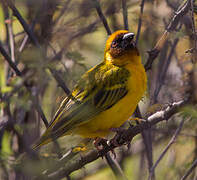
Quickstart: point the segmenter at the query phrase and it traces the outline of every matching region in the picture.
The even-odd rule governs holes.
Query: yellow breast
[[[147,80],[145,71],[143,66],[140,61],[140,63],[134,64],[130,64],[126,65],[126,69],[128,69],[129,70],[131,75],[128,80],[127,89],[128,87],[128,92],[126,96],[119,101],[113,106],[109,109],[103,112],[102,112],[98,115],[90,120],[89,122],[78,127],[74,132],[84,137],[92,138],[99,137],[103,137],[110,133],[110,128],[114,128],[119,127],[133,114],[138,103],[144,94],[144,93],[146,89]]]

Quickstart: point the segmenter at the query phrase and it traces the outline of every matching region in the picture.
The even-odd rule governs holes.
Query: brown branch
[[[62,169],[53,173],[48,176],[48,179],[58,179],[62,178],[76,170],[80,169],[87,164],[94,161],[100,157],[101,157],[110,151],[122,145],[126,144],[132,140],[133,138],[144,130],[148,129],[158,123],[164,120],[167,120],[178,111],[178,109],[187,103],[187,101],[179,101],[179,102],[171,104],[164,110],[157,112],[154,114],[148,117],[147,120],[133,127],[132,126],[118,137],[117,140],[120,145],[118,146],[113,145],[115,144],[111,144],[107,146],[101,151],[98,154],[98,151],[94,150],[88,153],[86,156],[77,158],[74,162],[70,162]]]
[[[171,8],[175,10],[177,7],[177,5],[173,2],[170,1],[172,0],[165,0],[167,5]]]
[[[0,53],[3,55],[5,59],[8,63],[12,69],[13,69],[17,76],[22,76],[22,74],[14,62],[8,54],[3,47],[3,46],[0,42]]]
[[[145,65],[145,67],[146,71],[150,70],[154,61],[157,57],[160,52],[161,49],[168,38],[169,37],[169,33],[176,30],[176,28],[179,23],[184,15],[187,14],[191,6],[191,0],[187,0],[182,6],[180,6],[169,24],[167,28],[164,32],[163,34],[155,46],[152,50],[148,52],[149,56]]]
[[[97,12],[106,30],[108,35],[112,34],[111,33],[111,31],[108,24],[106,19],[102,11],[100,4],[98,0],[92,0],[95,6]]]
[[[13,33],[12,21],[11,20],[8,24],[8,30],[9,40],[9,44],[10,50],[11,58],[15,63],[15,43]]]
[[[194,47],[196,51],[197,49],[197,34],[195,26],[194,13],[194,2],[195,1],[191,0],[191,20],[192,24],[191,22],[192,26],[192,34],[193,32],[194,42],[195,42],[194,45],[195,43]]]
[[[161,70],[159,71],[157,81],[156,87],[154,91],[154,94],[153,103],[157,103],[157,98],[162,87],[164,83],[166,77],[167,71],[171,61],[173,55],[176,47],[178,43],[179,39],[177,38],[176,38],[173,43],[168,56],[167,59],[164,59],[164,62],[159,61],[162,63],[161,66],[163,68],[160,68],[162,69],[158,68],[159,69]],[[169,49],[167,48],[166,48],[166,51]],[[166,52],[164,52],[166,53],[168,52]]]
[[[197,166],[197,158],[192,164],[192,165],[187,171],[183,177],[182,176],[181,180],[186,180],[187,178]]]
[[[166,147],[161,154],[153,166],[152,165],[150,176],[149,174],[148,180],[151,180],[152,177],[155,169],[164,156],[167,152],[173,143],[175,143],[175,141],[181,130],[183,126],[184,122],[184,120],[182,120],[179,126],[175,132],[173,136]]]
[[[117,179],[126,180],[127,180],[126,176],[125,175],[123,172],[123,171],[120,166],[118,162],[112,157],[111,157],[109,153],[108,152],[105,156],[108,166],[109,165]]]
[[[153,164],[153,159],[152,144],[152,138],[151,133],[152,135],[151,128],[150,128],[146,130],[141,132],[142,137],[145,148],[146,157],[147,157],[148,164],[149,174],[151,169],[151,168]],[[142,116],[138,105],[135,112],[135,113],[138,118],[142,119]]]
[[[128,17],[127,6],[126,1],[128,0],[122,0],[122,3],[123,15],[124,26],[125,30],[129,30],[128,23]]]
[[[25,31],[28,35],[33,44],[39,49],[40,49],[41,54],[42,54],[44,60],[46,58],[44,54],[43,53],[42,49],[32,30],[25,21],[17,9],[11,1],[12,0],[10,0],[7,2],[9,7],[10,7],[11,10],[12,8],[13,13],[17,18],[23,27]],[[64,82],[61,78],[62,77],[58,76],[55,70],[51,71],[52,70],[50,67],[49,69],[56,80],[58,84],[64,91],[67,95],[70,95],[70,92],[68,88],[67,88],[65,83],[64,84],[61,82]]]
[[[39,114],[45,125],[46,126],[48,126],[48,122],[41,107],[37,101],[36,102],[36,98],[32,95],[32,93],[31,89],[27,83],[28,82],[24,82],[24,84],[27,89],[30,93],[31,95],[31,99],[33,103],[36,108],[36,109]],[[1,43],[0,44],[0,52],[4,57],[5,59],[13,70],[15,71],[16,75],[22,77],[23,75],[21,71],[20,71],[12,60],[10,56],[7,53],[3,47]]]
[[[69,8],[69,4],[71,3],[71,0],[67,0],[64,4],[63,7],[62,7],[60,12],[57,18],[54,20],[53,25],[54,26],[57,24],[64,14],[67,9]]]
[[[8,0],[7,3],[9,7],[12,11],[14,16],[16,16],[19,21],[28,35],[30,39],[34,44],[35,46],[40,48],[40,47],[39,43],[34,35],[34,34],[31,28],[29,28],[28,24],[27,24],[17,9],[14,5],[11,0]]]
[[[145,0],[142,0],[140,6],[140,15],[138,23],[138,28],[136,37],[136,41],[135,42],[137,46],[138,42],[141,30],[142,21],[142,17],[144,8]]]
[[[72,93],[70,91],[63,80],[60,76],[57,71],[51,68],[49,68],[50,71],[55,79],[58,83],[58,84],[64,91],[67,95],[70,95]]]

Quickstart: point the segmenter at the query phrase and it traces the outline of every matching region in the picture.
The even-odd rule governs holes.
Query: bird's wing
[[[101,63],[101,64],[90,70],[84,74],[71,95],[76,99],[73,100],[66,98],[61,105],[54,118],[41,139],[45,140],[49,138],[53,138],[55,139],[65,134],[69,131],[81,124],[88,122],[91,118],[103,111],[110,108],[126,95],[128,91],[127,88],[127,81],[130,74],[125,68],[123,68],[111,65],[105,65]]]

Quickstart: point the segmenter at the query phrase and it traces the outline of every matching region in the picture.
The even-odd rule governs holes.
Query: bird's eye
[[[115,41],[112,42],[112,47],[116,47],[117,46],[117,42]]]

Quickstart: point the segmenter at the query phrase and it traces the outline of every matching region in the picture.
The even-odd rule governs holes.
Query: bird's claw
[[[107,139],[100,138],[96,138],[94,141],[94,144],[97,150],[103,159],[104,154],[102,152],[105,148],[105,147],[109,146],[108,143]],[[116,154],[113,148],[110,152],[113,154],[114,158],[116,158]]]
[[[115,147],[121,146],[122,144],[120,141],[122,136],[124,133],[124,132],[128,131],[126,129],[119,127],[121,128],[112,128],[111,131],[116,132],[116,134],[110,141],[110,145],[113,145]],[[130,148],[130,141],[126,142],[125,145],[127,145],[128,149]]]

